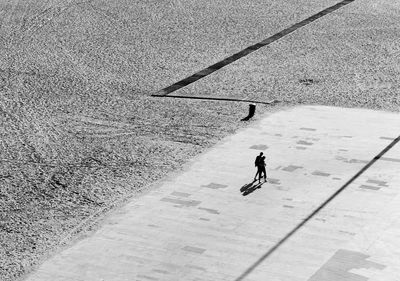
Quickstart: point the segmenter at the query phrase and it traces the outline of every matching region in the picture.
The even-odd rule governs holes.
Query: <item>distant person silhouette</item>
[[[260,183],[261,175],[262,173],[263,175],[265,183],[267,181],[266,176],[266,169],[265,156],[262,156],[260,160],[260,164],[259,167],[260,171],[259,176],[259,181]]]
[[[263,154],[263,152],[259,152],[261,153],[256,157],[255,162],[255,166],[257,169],[256,176],[255,174],[254,181],[258,180],[257,179],[257,174],[260,182],[261,176],[262,171],[261,166]]]

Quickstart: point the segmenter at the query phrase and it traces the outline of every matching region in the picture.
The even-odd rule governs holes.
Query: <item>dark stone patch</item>
[[[214,214],[220,214],[219,211],[212,209],[205,208],[199,207],[198,209],[206,211],[209,213]]]
[[[365,164],[370,162],[368,160],[352,159],[348,160],[350,159],[340,156],[336,156],[336,159],[340,161],[342,161],[346,163],[363,163]]]
[[[299,129],[301,130],[312,131],[316,131],[316,129],[312,128],[303,127]]]
[[[148,226],[154,228],[159,228],[159,226],[153,224],[149,224]]]
[[[356,233],[345,231],[339,230],[340,233],[342,233],[354,236],[355,234]]]
[[[292,201],[294,199],[290,198],[284,198],[284,200],[288,201]]]
[[[174,264],[166,262],[162,262],[161,264],[163,268],[165,268],[171,272],[177,272],[175,271],[181,269],[182,266],[177,264]],[[146,262],[147,261],[143,262],[146,263]]]
[[[294,206],[287,205],[283,205],[284,208],[294,208]]]
[[[210,221],[210,219],[204,218],[199,218],[199,220],[206,221]]]
[[[326,222],[326,219],[320,218],[315,218],[315,220],[319,221]]]
[[[370,162],[367,160],[353,159],[351,159],[346,162],[351,163],[365,163],[365,164]]]
[[[211,183],[207,185],[202,185],[202,187],[205,187],[213,189],[222,189],[227,187],[229,185],[225,185],[216,183]]]
[[[299,150],[306,150],[307,148],[306,147],[296,146],[295,148]]]
[[[206,269],[202,267],[190,265],[185,265],[185,267],[198,270],[202,271],[206,271]]]
[[[363,254],[363,253],[341,249],[336,252],[317,272],[308,279],[308,281],[331,281],[335,280],[367,281],[368,278],[351,272],[351,270],[356,269],[360,269],[364,268],[367,269],[372,268],[376,269],[383,270],[386,266],[367,260],[370,256]]]
[[[353,136],[340,136],[343,138],[353,138]]]
[[[290,165],[288,166],[283,168],[282,170],[290,172],[296,171],[294,170],[298,169],[303,168],[302,166]]]
[[[333,180],[341,180],[341,178],[333,177]]]
[[[149,280],[158,280],[160,279],[156,278],[144,275],[138,275],[135,277],[142,278]]]
[[[175,191],[170,194],[173,196],[180,197],[184,197],[186,198],[190,196],[191,194],[181,192],[177,192]]]
[[[297,142],[297,144],[311,146],[309,145],[313,145],[313,143],[312,142],[308,142],[303,140],[301,140]]]
[[[358,217],[351,215],[344,215],[344,217],[352,218],[352,219],[356,218],[357,220]]]
[[[269,178],[267,179],[268,183],[276,185],[280,185],[280,180],[279,179]]]
[[[277,136],[281,137],[283,135],[281,134],[275,134],[275,136]]]
[[[379,159],[385,161],[400,162],[400,159],[391,158],[387,157],[382,157]]]
[[[377,190],[381,189],[381,187],[366,185],[360,185],[359,188],[367,189],[372,190]]]
[[[339,151],[344,151],[344,152],[349,150],[345,149],[339,149]]]
[[[396,138],[386,137],[380,137],[380,139],[390,140],[394,140]]]
[[[388,187],[387,183],[386,181],[374,180],[368,179],[367,181],[368,183],[372,183],[377,184],[382,187]]]
[[[184,246],[186,247],[182,248],[183,250],[195,253],[201,254],[205,252],[206,250],[201,248],[189,246]]]
[[[157,269],[153,269],[153,271],[159,273],[163,274],[167,274],[170,272],[163,270]]]
[[[327,177],[331,175],[328,173],[323,172],[319,171],[314,171],[312,174],[312,175],[321,176]]]
[[[184,200],[172,198],[163,198],[159,201],[167,202],[171,203],[176,204],[179,206],[181,206],[190,207],[199,205],[201,202],[202,201],[190,200]]]
[[[268,148],[268,147],[269,146],[265,145],[259,144],[261,145],[254,145],[249,148],[251,149],[260,150],[264,150]]]

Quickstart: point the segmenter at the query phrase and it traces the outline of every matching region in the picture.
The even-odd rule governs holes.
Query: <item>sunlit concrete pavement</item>
[[[335,281],[344,280],[360,281],[369,280],[400,281],[400,144],[395,145],[312,218],[266,258],[261,259],[269,250],[365,166],[400,134],[400,115],[375,111],[313,106],[305,106],[273,113],[227,139],[192,161],[184,172],[163,182],[151,192],[127,205],[109,217],[97,232],[47,261],[26,280],[33,281],[67,281],[178,280],[281,280]],[[269,181],[257,189],[249,188],[243,192],[243,186],[251,182],[255,174],[254,159],[261,150],[267,155],[267,172]]]

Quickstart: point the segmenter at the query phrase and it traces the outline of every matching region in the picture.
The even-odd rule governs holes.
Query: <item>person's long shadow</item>
[[[259,188],[265,183],[264,181],[258,182],[256,180],[252,182],[244,185],[240,188],[240,193],[241,191],[243,196],[247,196],[249,194],[253,192]]]

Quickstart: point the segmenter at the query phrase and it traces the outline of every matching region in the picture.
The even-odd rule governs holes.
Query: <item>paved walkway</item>
[[[175,178],[166,181],[158,188],[141,198],[130,203],[107,219],[103,227],[93,235],[50,259],[26,280],[33,281],[81,281],[183,280],[187,281],[250,280],[365,281],[399,281],[400,275],[400,144],[396,145],[358,177],[327,205],[295,232],[290,233],[328,198],[338,190],[396,138],[400,132],[400,115],[374,111],[312,106],[305,106],[274,113],[222,142],[193,161],[185,172]],[[270,181],[257,188],[247,187],[255,173],[254,158],[261,150],[267,154],[267,173]],[[292,234],[278,247],[273,249],[288,233]]]

